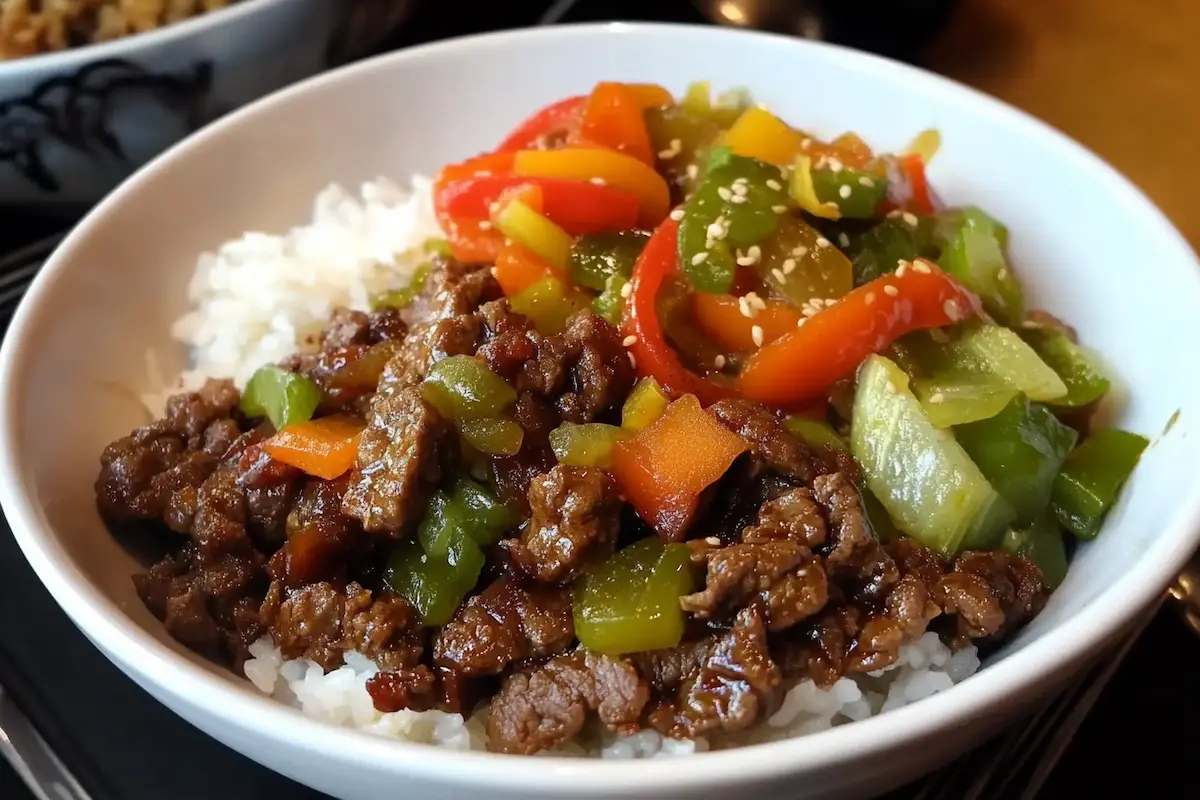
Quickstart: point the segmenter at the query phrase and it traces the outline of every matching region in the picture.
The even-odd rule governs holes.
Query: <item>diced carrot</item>
[[[363,422],[350,416],[334,415],[288,426],[279,431],[263,444],[264,451],[274,459],[297,468],[308,474],[328,480],[341,476],[354,466],[357,456],[358,441],[365,426]]]

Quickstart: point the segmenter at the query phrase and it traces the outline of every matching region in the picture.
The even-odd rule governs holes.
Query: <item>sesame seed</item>
[[[627,354],[629,358],[630,364],[635,370],[637,366],[637,361],[635,356],[632,351],[626,350]]]
[[[590,179],[591,183],[598,186],[603,186],[607,185],[606,180],[600,177],[594,177]]]
[[[850,243],[849,237],[844,231],[839,234],[839,245],[844,248],[849,247]]]
[[[830,158],[828,161],[828,167],[834,174],[841,172],[844,168],[843,162],[836,158]]]
[[[929,403],[937,404],[944,402],[945,398],[944,394],[941,392],[936,392],[929,396]]]
[[[731,186],[732,190],[735,195],[746,195],[749,190],[748,184],[739,178]]]
[[[837,298],[826,298],[824,302],[825,302],[826,307],[830,307],[837,303]]]
[[[952,321],[957,321],[961,318],[960,314],[961,314],[958,304],[953,300],[946,300],[943,305],[943,309],[947,317]]]
[[[633,284],[627,282],[621,287],[620,294],[622,298],[627,298],[631,296],[633,289]]]
[[[815,244],[819,247],[828,247],[832,245],[829,240],[823,237],[818,237]]]
[[[907,270],[909,266],[909,262],[902,259],[898,261],[898,266],[895,273],[897,277],[903,277]]]
[[[866,294],[864,301],[866,305],[870,305],[874,303],[876,297],[875,293],[872,291]]]
[[[474,173],[474,177],[488,177],[492,175],[492,172],[487,170],[479,170]]]
[[[718,369],[723,369],[726,364],[726,358],[723,354],[718,354],[714,360],[714,366]]]
[[[714,536],[706,537],[705,542],[710,545],[715,547],[720,545],[721,541],[718,537]],[[719,359],[724,357],[718,356]]]
[[[787,283],[787,278],[785,274],[782,270],[778,268],[771,269],[772,274],[779,283]]]
[[[858,183],[863,186],[869,188],[873,187],[875,185],[873,180],[867,176],[859,176]]]
[[[912,262],[913,271],[923,274],[931,274],[931,268],[923,260],[919,260]]]
[[[801,142],[801,149],[806,150],[810,149],[812,142],[812,138],[805,137]]]
[[[630,335],[625,337],[622,341],[622,345],[625,347],[630,347],[637,342],[637,335]]]
[[[686,169],[686,174],[689,179],[697,179],[699,172],[699,166],[696,164],[689,164]]]
[[[767,187],[775,191],[782,191],[782,186],[777,180],[773,179],[768,179],[766,182]]]
[[[889,381],[886,385],[887,392],[890,394],[896,394],[897,390],[896,386],[891,382]]]
[[[902,216],[905,223],[911,227],[916,227],[918,224],[918,219],[915,215],[910,212],[904,212]]]
[[[807,305],[802,308],[802,315],[805,317],[811,317],[819,313],[820,309],[811,305]]]
[[[743,194],[735,194],[730,198],[730,202],[736,204],[741,204],[747,202],[747,197]]]
[[[504,241],[504,245],[510,247],[513,245],[513,241],[510,237],[506,237]]]
[[[724,217],[718,217],[714,222],[709,225],[706,231],[707,238],[717,240],[725,238],[728,232],[727,228],[728,222]]]
[[[739,297],[738,302],[739,312],[744,316],[752,319],[755,313],[750,307],[748,302],[745,297]]]
[[[782,265],[782,271],[785,275],[789,275],[796,269],[797,263],[795,259],[789,258],[784,261]]]
[[[676,221],[680,221],[684,216],[684,212],[682,208],[677,208],[672,211],[669,216],[672,220]]]
[[[850,197],[852,193],[852,189],[850,185],[844,183],[839,189],[838,193],[841,198],[846,199]]]
[[[797,328],[802,328],[808,317],[802,316],[797,320]]]
[[[895,297],[899,295],[899,290],[893,285],[886,285],[883,289],[884,293],[891,297]]]
[[[492,223],[487,220],[483,220],[479,222],[478,226],[480,230],[490,230],[492,227]]]
[[[764,333],[761,327],[762,326],[754,325],[751,330],[751,338],[756,347],[762,347],[764,339]]]
[[[766,307],[765,301],[752,291],[747,293],[745,296],[747,303],[753,308],[760,310],[764,310]]]
[[[662,160],[670,160],[679,155],[682,149],[682,143],[680,139],[676,138],[670,141],[667,148],[658,153],[658,157]]]
[[[748,255],[756,259],[756,260],[761,258],[761,248],[756,245],[752,245],[747,251]]]
[[[900,218],[905,213],[900,209],[895,209],[887,213],[887,218],[891,219]]]
[[[942,329],[934,328],[929,331],[930,338],[935,342],[941,344],[949,343],[949,337]]]
[[[997,279],[1002,280],[1007,279],[1008,275],[1008,271],[1006,267],[1001,267],[997,272]]]
[[[802,245],[798,245],[793,248],[791,254],[798,258],[802,258],[807,255],[809,250],[807,246]]]
[[[736,187],[736,186],[741,185],[748,185],[748,178],[743,176],[741,177],[735,178],[732,185]]]
[[[719,197],[723,200],[728,202],[732,196],[732,192],[730,188],[726,187],[719,187],[717,190]]]
[[[498,201],[494,201],[489,204],[488,208],[490,214],[494,214],[498,212],[500,208],[500,205]]]
[[[708,257],[708,253],[703,251],[695,254],[691,259],[691,265],[698,265],[706,261]]]
[[[786,205],[781,204],[772,206],[772,211],[777,214],[783,214],[788,210]]]

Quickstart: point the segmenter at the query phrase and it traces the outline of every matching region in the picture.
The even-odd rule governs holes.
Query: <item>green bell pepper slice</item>
[[[1067,395],[1067,387],[1063,381],[1018,334],[1009,329],[996,325],[982,325],[967,328],[959,339],[940,347],[941,355],[934,354],[930,362],[934,373],[943,369],[947,371],[964,371],[993,377],[1008,384],[1037,402],[1051,402]]]
[[[688,547],[682,544],[666,544],[658,536],[649,536],[624,548],[588,572],[573,602],[573,615],[576,634],[581,644],[593,651],[613,655],[674,647],[681,641],[685,627],[685,618],[678,599],[694,590],[695,583]]]
[[[409,283],[405,288],[388,291],[371,298],[370,307],[372,311],[378,311],[386,308],[403,309],[408,307],[416,296],[421,292],[434,266],[429,262],[424,262],[415,269]]]
[[[570,466],[607,468],[611,466],[611,455],[615,445],[631,436],[631,432],[616,426],[599,423],[578,424],[566,422],[549,433],[549,443],[559,463]]]
[[[466,354],[446,357],[434,364],[422,384],[422,396],[445,417],[457,422],[476,419],[488,419],[498,417],[516,401],[516,392],[507,382],[491,371],[481,359]]]
[[[1003,226],[978,208],[970,207],[946,213],[936,230],[943,250],[938,262],[942,269],[980,297],[989,314],[1004,325],[1012,326],[1020,322],[1024,313],[1024,302],[1021,286],[1006,259],[1004,252],[1007,235]]]
[[[615,326],[620,326],[625,308],[625,302],[624,287],[630,282],[624,275],[614,274],[607,277],[604,289],[592,302],[592,309],[594,313]]]
[[[658,381],[651,375],[638,380],[623,404],[621,427],[630,432],[637,432],[649,426],[663,414],[670,402]]]
[[[529,318],[539,332],[545,335],[554,335],[562,333],[573,316],[589,307],[589,299],[585,292],[566,285],[556,277],[548,277],[529,286],[511,298],[509,304],[512,310]]]
[[[784,184],[783,172],[777,167],[751,158],[724,154],[719,165],[711,169],[704,181],[684,204],[678,235],[678,249],[682,268],[696,290],[724,295],[731,290],[739,252],[758,245],[776,229],[781,215],[793,206]]]
[[[939,373],[929,378],[918,378],[913,381],[913,390],[931,423],[940,429],[989,419],[1000,413],[1018,394],[1017,390],[1007,383],[991,377],[957,371]]]
[[[417,611],[423,623],[430,626],[440,626],[450,621],[465,595],[474,587],[484,563],[482,555],[477,546],[464,547],[458,556],[461,560],[452,564],[448,558],[434,558],[425,553],[419,542],[410,540],[396,545],[389,558],[385,572],[385,580],[391,588],[406,599]]]
[[[830,202],[836,204],[842,217],[848,218],[869,219],[875,217],[879,204],[886,198],[888,181],[885,177],[858,170],[844,168],[836,171],[824,168],[811,170],[811,176],[814,190],[819,201],[823,203]]]
[[[860,369],[851,422],[851,453],[862,467],[866,484],[899,529],[949,558],[963,549],[992,546],[1014,514],[950,432],[931,425],[909,387],[909,377],[892,362],[881,356],[871,355]]]
[[[932,238],[932,222],[930,217],[919,216],[917,226],[910,225],[902,218],[889,218],[871,227],[856,237],[851,237],[851,243],[847,250],[847,255],[852,263],[853,279],[856,286],[864,284],[894,272],[901,260],[912,261],[917,258],[935,256],[936,252]]]
[[[800,416],[789,416],[784,421],[785,428],[811,448],[830,448],[849,453],[849,444],[829,424],[812,418]]]
[[[1045,406],[1030,402],[1024,395],[1017,395],[997,414],[989,418],[956,427],[954,431],[956,439],[996,490],[1016,512],[1018,524],[1028,524],[1045,511],[1049,503],[1051,490],[1059,471],[1078,438],[1077,432],[1063,423]]]
[[[523,440],[524,433],[519,424],[509,418],[464,420],[459,426],[460,434],[466,442],[481,453],[499,456],[512,456],[520,451]]]
[[[1057,590],[1068,573],[1068,562],[1062,530],[1051,514],[1045,513],[1040,515],[1028,526],[1010,529],[1005,534],[1000,548],[1006,552],[1027,558],[1039,567],[1043,577],[1043,583],[1049,591]]]
[[[711,107],[706,96],[702,107],[697,99],[690,103],[687,97],[680,106],[650,109],[645,112],[645,119],[652,147],[657,157],[658,166],[668,180],[682,189],[685,196],[692,193],[704,179],[707,153],[722,132],[722,127],[711,115]]]
[[[1094,431],[1068,455],[1052,488],[1052,507],[1058,520],[1080,539],[1093,539],[1097,535],[1104,516],[1117,500],[1120,490],[1133,471],[1149,443],[1145,437],[1119,429],[1105,428]]]
[[[293,424],[309,420],[321,402],[322,392],[314,382],[302,375],[284,370],[274,366],[265,366],[256,371],[247,384],[240,402],[241,411],[248,417],[267,417],[277,430]]]
[[[1097,358],[1081,346],[1075,343],[1062,331],[1047,327],[1023,330],[1022,335],[1047,365],[1054,369],[1062,380],[1067,390],[1065,395],[1052,401],[1053,405],[1074,408],[1084,407],[1098,401],[1109,392],[1111,384]]]
[[[631,276],[634,265],[649,239],[649,233],[641,230],[628,230],[619,232],[596,234],[579,237],[573,244],[568,261],[568,274],[575,283],[597,291],[606,290],[608,279],[617,274],[627,279]]]

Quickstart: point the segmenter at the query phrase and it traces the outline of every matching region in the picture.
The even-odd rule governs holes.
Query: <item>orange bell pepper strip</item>
[[[558,277],[561,281],[565,277],[551,266],[547,261],[525,246],[514,241],[505,243],[497,253],[493,272],[505,296],[511,298],[530,286],[549,276]]]
[[[638,200],[638,224],[644,227],[652,228],[662,221],[670,209],[670,192],[666,181],[650,166],[629,155],[605,149],[568,147],[556,150],[524,150],[515,154],[513,171],[520,176],[554,178],[596,182],[633,194]]]
[[[605,147],[629,155],[650,166],[655,165],[655,156],[644,116],[644,107],[636,92],[625,84],[610,82],[598,83],[588,98],[577,128],[568,140],[570,144],[576,145]]]
[[[465,180],[477,179],[511,172],[514,158],[512,153],[494,153],[479,156],[457,164],[446,165],[440,172],[433,186],[434,211],[454,257],[465,263],[485,263],[493,261],[503,241],[503,236],[493,229],[486,215],[478,219],[453,215],[446,204],[449,198],[447,188]]]
[[[700,494],[710,485],[722,477],[737,457],[748,449],[747,443],[704,410],[695,395],[685,395],[670,404],[657,420],[630,438],[617,443],[613,449],[611,471],[627,498],[641,517],[668,541],[681,541],[695,513]]]
[[[435,204],[454,219],[486,219],[494,213],[493,204],[502,204],[513,190],[529,187],[539,192],[538,204],[542,214],[573,236],[579,236],[630,229],[636,225],[638,217],[638,198],[629,192],[588,182],[555,178],[533,178],[508,174],[494,174],[489,176],[468,178],[442,187]]]
[[[738,297],[697,292],[692,297],[692,308],[694,320],[703,332],[721,346],[732,352],[753,350],[774,341],[795,330],[801,315],[797,309],[781,301],[765,301],[766,308],[754,311],[754,317],[743,315]],[[760,328],[761,339],[755,342],[754,327]]]
[[[308,474],[328,480],[341,476],[354,466],[357,456],[358,441],[365,426],[363,422],[350,416],[334,415],[288,426],[277,432],[263,444],[263,450],[274,459],[297,468]]]
[[[657,297],[665,281],[677,272],[677,242],[679,223],[669,217],[652,235],[635,264],[630,280],[631,292],[627,299],[622,327],[623,335],[632,339],[628,349],[634,357],[639,375],[654,377],[669,397],[678,398],[688,394],[696,395],[703,404],[707,405],[735,394],[731,387],[697,374],[684,365],[664,335],[657,311]]]
[[[915,330],[947,326],[981,313],[980,299],[944,273],[934,263],[922,260],[859,287],[805,321],[802,326],[758,351],[747,360],[737,382],[742,395],[762,403],[776,405],[795,404],[822,396],[836,381],[851,374],[867,356],[885,349],[897,338]]]
[[[567,98],[544,107],[527,118],[514,129],[498,146],[497,152],[515,152],[521,150],[538,148],[550,137],[561,134],[568,134],[575,129],[588,99],[584,94]]]

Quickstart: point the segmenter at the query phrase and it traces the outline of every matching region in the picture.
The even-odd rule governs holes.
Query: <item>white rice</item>
[[[437,711],[381,713],[375,710],[365,684],[378,671],[376,665],[358,653],[347,654],[344,666],[327,673],[316,663],[302,659],[285,661],[269,637],[264,637],[249,648],[252,656],[244,665],[245,676],[262,692],[301,710],[306,715],[339,726],[361,729],[375,734],[461,750],[486,750],[486,706],[469,717]],[[719,743],[720,747],[756,743],[812,733],[895,709],[945,690],[977,671],[980,664],[974,645],[954,653],[932,632],[902,648],[897,663],[878,673],[841,679],[824,691],[807,679],[788,690],[779,709],[762,725]],[[707,739],[673,740],[648,729],[627,737],[594,732],[583,741],[543,755],[612,758],[654,758],[683,756],[710,749]]]
[[[407,190],[385,180],[366,183],[357,197],[334,184],[317,196],[311,221],[280,236],[252,231],[200,257],[188,291],[192,311],[175,322],[172,335],[191,349],[191,367],[177,381],[157,383],[166,393],[199,386],[207,377],[231,377],[242,387],[258,367],[311,348],[335,305],[367,310],[372,295],[407,284],[413,271],[426,257],[420,248],[427,239],[441,235],[432,207],[429,179],[416,176]],[[305,660],[284,661],[268,636],[253,644],[244,674],[260,691],[328,723],[397,738],[461,750],[485,748],[486,707],[469,718],[437,711],[381,713],[375,710],[364,685],[378,667],[360,654],[348,653],[343,666],[326,674],[318,664]],[[881,673],[842,679],[826,691],[805,680],[788,691],[778,712],[750,732],[712,746],[758,742],[810,733],[889,711],[943,690],[973,674],[980,667],[974,646],[953,654],[934,634],[930,633],[902,649],[899,662]],[[548,756],[584,756],[608,758],[676,757],[710,749],[708,740],[676,741],[646,730],[622,738],[598,731]],[[145,398],[150,409],[162,408],[163,392]],[[156,364],[147,358],[153,380]]]

